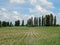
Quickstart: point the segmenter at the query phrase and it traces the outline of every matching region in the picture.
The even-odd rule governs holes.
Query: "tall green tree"
[[[6,25],[9,26],[9,22],[6,22]]]
[[[27,26],[31,26],[31,19],[28,19],[27,22]]]
[[[6,21],[3,21],[2,24],[2,26],[6,27],[7,25]]]
[[[41,17],[39,17],[39,26],[41,26]]]
[[[27,25],[29,26],[33,26],[33,17],[31,17],[31,18],[27,20]]]
[[[54,26],[56,26],[56,15],[54,18]]]
[[[2,25],[0,20],[0,22],[0,28]]]
[[[31,17],[31,26],[33,26],[33,17]]]
[[[53,26],[53,14],[50,14],[50,26]]]
[[[43,17],[43,26],[47,25],[46,24],[46,19],[47,18]]]
[[[24,26],[24,20],[22,20],[22,26]]]
[[[50,16],[48,15],[46,15],[45,19],[46,17],[46,26],[50,26]]]
[[[34,17],[34,26],[38,26],[38,17]]]
[[[16,20],[18,21],[15,21],[15,26],[20,26],[20,20]]]
[[[11,28],[13,25],[11,21],[9,25]]]
[[[44,19],[42,15],[42,27],[44,24]]]

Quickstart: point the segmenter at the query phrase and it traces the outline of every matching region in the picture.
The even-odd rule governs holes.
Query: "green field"
[[[0,30],[0,45],[60,45],[60,27],[1,27]]]

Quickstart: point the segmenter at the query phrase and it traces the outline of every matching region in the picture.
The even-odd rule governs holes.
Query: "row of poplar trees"
[[[56,26],[56,16],[54,16],[51,14],[48,15],[40,17],[32,17],[27,20],[27,24],[25,25],[24,24],[24,20],[22,20],[22,24],[20,25],[20,20],[16,20],[14,26],[52,26]],[[13,26],[12,22],[0,21],[0,27],[5,26],[3,27],[9,26]]]
[[[0,27],[12,26],[13,26],[12,22],[0,21]]]
[[[56,16],[52,17],[54,16],[51,14],[49,15],[48,15],[40,17],[33,17],[35,18],[31,17],[31,18],[27,20],[27,26],[56,26]]]

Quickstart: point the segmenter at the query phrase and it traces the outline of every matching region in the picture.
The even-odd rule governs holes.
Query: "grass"
[[[0,45],[60,45],[60,27],[1,27],[0,30]]]

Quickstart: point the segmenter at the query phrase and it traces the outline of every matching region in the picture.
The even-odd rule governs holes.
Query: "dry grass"
[[[60,27],[3,27],[5,28],[0,28],[0,45],[60,45]]]

